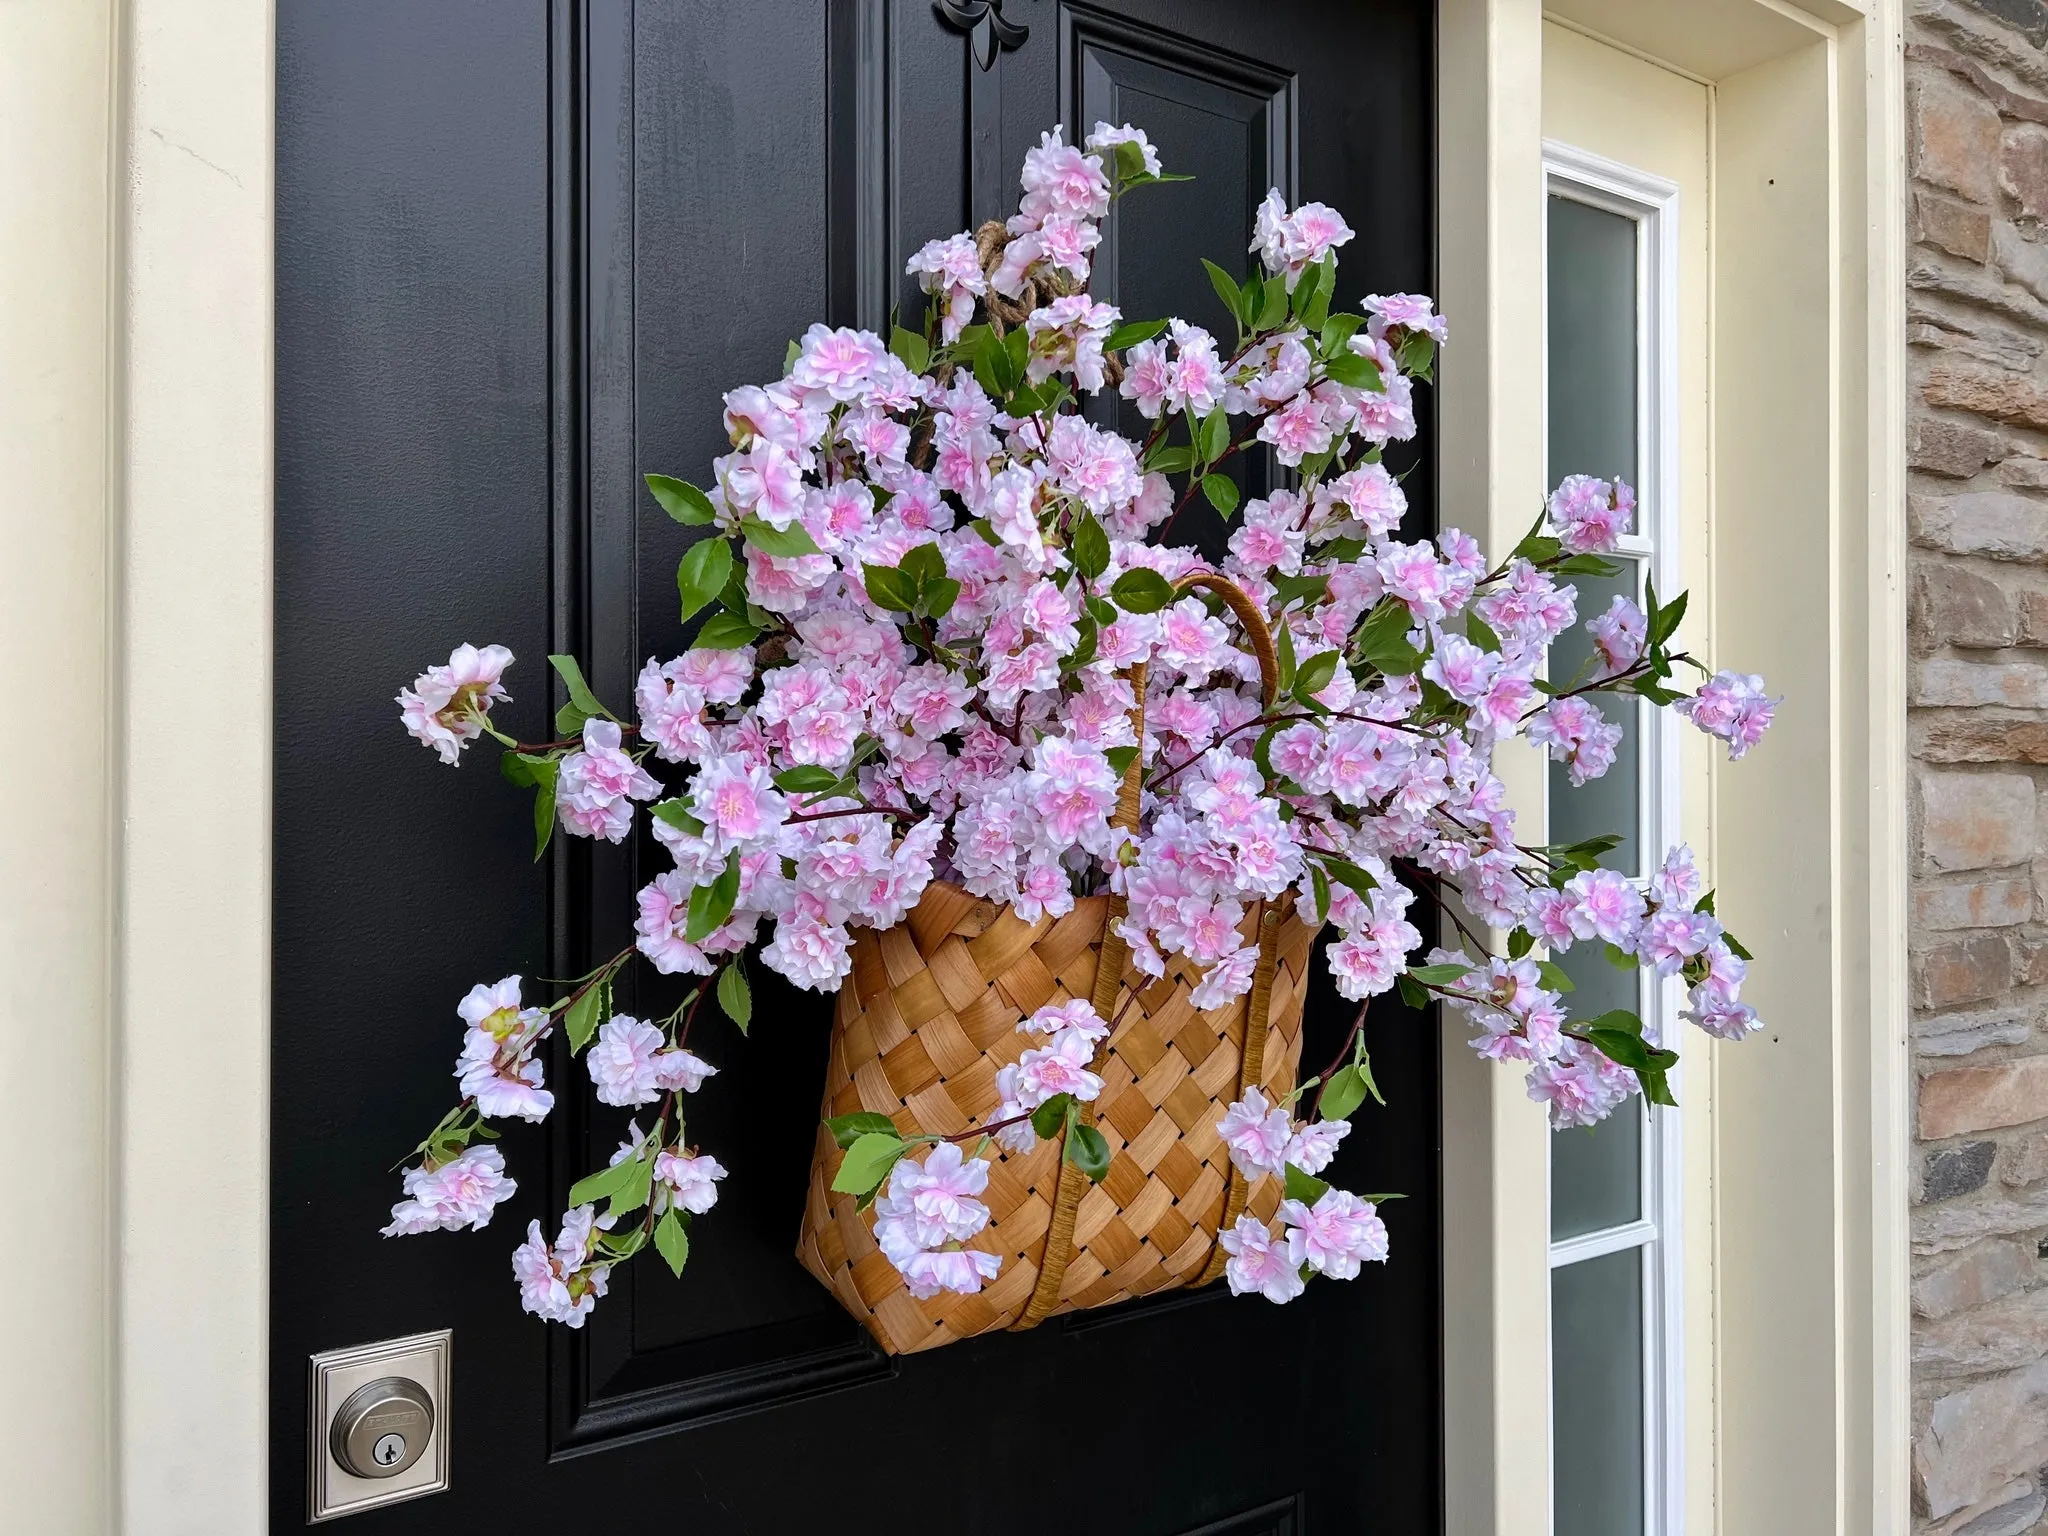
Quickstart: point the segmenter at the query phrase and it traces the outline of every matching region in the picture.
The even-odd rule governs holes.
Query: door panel
[[[638,488],[645,469],[706,479],[725,388],[779,375],[785,344],[814,318],[878,325],[916,293],[900,275],[910,249],[1013,201],[1021,153],[1052,122],[1138,121],[1192,182],[1139,192],[1108,226],[1097,289],[1134,316],[1175,311],[1222,323],[1196,255],[1242,271],[1250,210],[1268,185],[1341,205],[1365,233],[1346,250],[1344,295],[1429,285],[1431,17],[1423,4],[1009,1],[1002,15],[1029,35],[981,69],[971,39],[926,0],[748,0],[748,4],[281,0],[278,102],[278,652],[273,1481],[277,1528],[302,1521],[306,1353],[441,1325],[455,1328],[451,1492],[357,1518],[362,1532],[449,1530],[496,1517],[565,1517],[598,1495],[618,1519],[664,1517],[698,1533],[800,1530],[850,1509],[914,1529],[1002,1533],[1043,1528],[1047,1502],[1094,1530],[1145,1533],[1435,1529],[1438,1518],[1436,1091],[1432,1023],[1387,1007],[1369,1028],[1390,1109],[1363,1116],[1338,1177],[1411,1196],[1387,1209],[1396,1262],[1280,1310],[1211,1287],[890,1361],[793,1260],[830,1004],[760,973],[751,1040],[721,1021],[692,1040],[722,1072],[692,1103],[692,1133],[732,1169],[681,1281],[650,1262],[624,1266],[584,1330],[548,1329],[519,1313],[508,1257],[529,1217],[553,1222],[570,1183],[616,1145],[624,1116],[589,1104],[580,1063],[549,1062],[560,1105],[546,1127],[511,1127],[502,1145],[522,1190],[485,1234],[378,1239],[397,1182],[388,1169],[446,1106],[458,998],[478,979],[572,975],[630,940],[631,892],[664,865],[656,848],[561,843],[534,869],[521,804],[478,753],[466,773],[439,772],[397,728],[390,694],[456,639],[508,643],[519,656],[506,723],[529,740],[547,729],[547,651],[577,651],[601,695],[622,702],[643,659],[680,649],[672,570],[687,541]],[[968,1469],[942,1509],[911,1502],[888,1461],[915,1441]],[[1311,999],[1308,1054],[1332,1049],[1347,1020],[1326,990]],[[1247,1371],[1265,1374],[1267,1413],[1241,1421],[1229,1411]],[[1433,517],[1426,461],[1408,481],[1419,527]],[[663,977],[620,1006],[665,1011]]]

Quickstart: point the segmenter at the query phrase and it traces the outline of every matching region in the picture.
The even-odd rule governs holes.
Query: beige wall
[[[0,1407],[0,1524],[23,1533],[255,1533],[266,1526],[267,1043],[272,29],[269,0],[9,0],[0,11],[0,414],[1,641],[16,667],[17,750],[5,755],[7,813],[0,821],[0,956],[6,961],[4,1076],[0,1076],[0,1175],[21,1252],[0,1281],[0,1346],[9,1393]]]
[[[110,429],[109,323],[114,155],[110,84],[115,42],[113,5],[44,0],[0,5],[0,294],[0,617],[0,645],[11,662],[15,747],[0,757],[0,1036],[0,1201],[16,1231],[17,1260],[0,1267],[8,1404],[0,1409],[0,1501],[19,1530],[59,1533],[105,1529],[111,1508],[109,1353],[112,1339],[109,982],[108,698],[114,669],[108,646]]]

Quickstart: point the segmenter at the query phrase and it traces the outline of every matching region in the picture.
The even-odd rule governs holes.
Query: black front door
[[[528,740],[549,734],[548,651],[577,652],[600,693],[623,701],[642,660],[681,648],[672,575],[683,537],[638,487],[647,469],[707,481],[725,388],[778,376],[787,342],[814,319],[884,327],[916,245],[1009,208],[1024,147],[1055,122],[1133,121],[1191,181],[1135,195],[1115,216],[1095,286],[1129,315],[1225,321],[1196,258],[1243,271],[1251,210],[1268,186],[1337,205],[1361,232],[1343,254],[1341,298],[1431,285],[1433,8],[1421,0],[724,0],[280,0],[277,102],[277,592],[272,1491],[276,1530],[305,1520],[307,1354],[410,1332],[453,1327],[452,1490],[352,1519],[363,1533],[532,1529],[1132,1533],[1428,1532],[1440,1526],[1437,1086],[1432,1022],[1382,1007],[1369,1039],[1389,1109],[1367,1108],[1332,1178],[1410,1197],[1387,1208],[1394,1260],[1351,1285],[1321,1284],[1286,1309],[1210,1286],[891,1361],[794,1260],[829,1008],[813,996],[761,991],[750,1040],[720,1021],[691,1040],[723,1073],[693,1104],[693,1132],[733,1170],[680,1281],[649,1257],[628,1266],[580,1333],[522,1315],[508,1260],[530,1216],[553,1223],[570,1182],[616,1143],[624,1114],[582,1104],[580,1066],[550,1064],[562,1107],[503,1143],[522,1190],[485,1233],[379,1239],[399,1160],[451,1100],[457,1000],[478,980],[573,975],[620,946],[638,876],[632,851],[574,843],[533,866],[523,799],[475,752],[463,773],[441,770],[401,733],[393,693],[458,640],[513,648],[511,725]],[[1310,1004],[1307,1058],[1318,1065],[1346,1024],[1327,993]],[[1407,482],[1419,525],[1434,517],[1426,459]]]

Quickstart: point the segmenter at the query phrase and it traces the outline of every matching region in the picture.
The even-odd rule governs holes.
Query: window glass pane
[[[1637,482],[1637,220],[1559,196],[1551,196],[1548,207],[1548,472],[1552,485],[1568,474],[1582,473]]]
[[[1621,834],[1624,840],[1602,858],[1602,864],[1633,876],[1640,876],[1638,838],[1642,788],[1641,705],[1632,695],[1598,694],[1589,696],[1609,722],[1622,728],[1613,763],[1604,775],[1579,786],[1571,785],[1568,765],[1552,762],[1549,769],[1549,840],[1554,843],[1571,843],[1605,833]],[[1584,623],[1605,612],[1617,594],[1640,603],[1640,560],[1621,558],[1622,573],[1612,578],[1585,576],[1570,578],[1577,591],[1578,621],[1552,643],[1548,675],[1559,686],[1593,677],[1594,642]]]
[[[1552,1270],[1554,1536],[1641,1536],[1645,1528],[1642,1261],[1641,1249],[1629,1249]]]
[[[1600,1124],[1557,1131],[1551,1137],[1551,1238],[1559,1241],[1635,1221],[1642,1215],[1641,1166],[1644,1127],[1641,1100],[1630,1100]],[[1565,995],[1565,1005],[1573,1019],[1593,1018],[1618,1007],[1640,1014],[1639,987],[1635,974],[1611,966],[1597,945],[1580,945],[1558,957],[1576,990]]]

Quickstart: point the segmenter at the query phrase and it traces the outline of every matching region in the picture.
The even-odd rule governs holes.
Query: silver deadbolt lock
[[[326,1351],[310,1358],[308,1458],[309,1521],[322,1522],[438,1492],[449,1487],[452,1333],[443,1330]]]
[[[332,1421],[330,1441],[333,1458],[352,1474],[365,1479],[384,1479],[403,1473],[418,1461],[428,1445],[434,1422],[434,1406],[425,1388],[405,1377],[388,1376],[361,1385],[346,1398]]]

